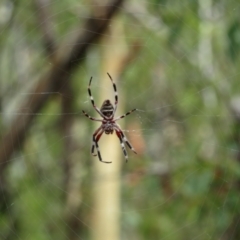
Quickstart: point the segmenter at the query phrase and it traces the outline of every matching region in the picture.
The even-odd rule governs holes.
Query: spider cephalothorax
[[[105,100],[102,105],[100,110],[96,105],[95,105],[93,96],[92,96],[90,87],[91,85],[92,77],[91,77],[89,82],[88,91],[91,101],[92,104],[94,108],[100,115],[103,119],[97,119],[90,116],[84,111],[83,110],[83,114],[91,120],[96,121],[102,122],[101,126],[94,132],[92,140],[92,146],[91,151],[94,157],[98,155],[100,161],[106,163],[110,163],[112,162],[107,162],[102,160],[101,154],[99,148],[98,142],[100,139],[103,133],[107,134],[111,134],[115,131],[118,138],[119,138],[120,142],[126,161],[128,160],[128,157],[124,142],[135,154],[136,152],[127,139],[120,127],[116,122],[117,121],[123,118],[133,112],[137,110],[135,109],[134,109],[121,116],[114,118],[115,113],[117,108],[118,100],[118,95],[116,86],[111,77],[109,73],[107,73],[109,77],[112,82],[115,94],[115,103],[114,107],[110,101],[111,100]],[[97,154],[94,154],[94,150],[96,146],[97,152]]]

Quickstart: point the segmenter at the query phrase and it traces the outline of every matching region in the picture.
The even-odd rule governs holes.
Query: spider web
[[[239,122],[237,115],[239,103],[238,94],[239,84],[237,67],[239,46],[239,25],[237,12],[240,4],[236,1],[229,1],[227,6],[223,1],[144,1],[128,1],[121,9],[120,17],[125,31],[113,38],[125,40],[129,49],[133,48],[136,40],[140,43],[140,51],[132,60],[117,83],[119,101],[124,103],[126,111],[137,107],[137,111],[126,118],[123,130],[138,153],[136,157],[128,148],[129,160],[128,164],[123,164],[121,178],[122,187],[121,200],[121,239],[238,239],[239,167]],[[102,85],[100,71],[102,59],[99,49],[107,49],[111,47],[98,41],[89,52],[86,60],[72,76],[72,92],[41,92],[42,95],[52,95],[51,99],[40,112],[32,114],[37,115],[21,148],[11,157],[9,165],[1,179],[2,199],[0,221],[0,235],[2,239],[90,239],[90,233],[94,231],[90,217],[94,212],[91,180],[94,176],[90,159],[91,136],[95,126],[80,113],[82,109],[93,115],[92,106],[86,91],[90,77],[93,75],[92,92],[99,107],[98,93],[103,92],[113,100],[113,91],[111,82]],[[27,1],[19,3],[15,1],[5,0],[0,5],[1,40],[3,44],[1,58],[1,115],[1,130],[2,136],[15,117],[19,115],[30,114],[28,109],[18,110],[21,103],[30,96],[36,94],[32,90],[40,76],[39,69],[46,71],[52,64],[42,47],[42,38],[32,5]],[[69,31],[76,23],[85,21],[94,5],[84,1],[53,1],[47,5],[51,8],[49,19],[54,21],[58,42],[71,37],[74,31]],[[74,174],[70,187],[75,195],[71,198],[66,197],[71,193],[65,185],[69,166],[65,166],[63,147],[70,142],[74,146],[71,154],[73,158]],[[64,115],[71,117],[72,130],[67,133],[62,131],[61,119]],[[72,101],[72,109],[67,111],[62,110],[59,101]],[[65,212],[65,204],[70,198],[72,208]],[[115,182],[115,178],[111,176],[100,180]],[[124,114],[118,110],[116,116]],[[68,84],[66,80],[62,89]]]

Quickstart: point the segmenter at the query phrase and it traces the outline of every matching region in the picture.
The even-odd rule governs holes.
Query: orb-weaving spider
[[[122,149],[123,152],[127,163],[128,159],[128,156],[124,143],[136,154],[138,154],[136,152],[127,139],[120,127],[116,122],[117,121],[125,117],[135,111],[137,110],[135,109],[134,109],[121,116],[114,118],[115,113],[117,108],[118,100],[118,95],[116,85],[113,81],[113,80],[109,73],[107,73],[111,81],[112,81],[113,87],[115,94],[115,107],[111,104],[110,100],[105,100],[102,105],[100,110],[96,105],[95,106],[93,95],[92,97],[90,86],[91,86],[92,76],[90,79],[88,89],[88,93],[90,97],[91,101],[92,104],[94,108],[103,119],[97,119],[90,116],[84,111],[82,111],[84,115],[90,119],[90,120],[102,122],[101,126],[94,132],[92,139],[92,145],[91,152],[93,156],[97,156],[98,155],[99,160],[102,162],[106,163],[110,163],[112,162],[103,161],[101,155],[99,148],[98,142],[104,132],[107,134],[111,134],[115,131],[118,138],[119,138]],[[94,150],[96,146],[97,152],[97,154],[94,154]]]

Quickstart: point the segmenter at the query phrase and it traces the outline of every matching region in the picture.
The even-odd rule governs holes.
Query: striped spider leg
[[[110,101],[111,100],[105,100],[102,105],[100,109],[95,105],[94,99],[91,93],[91,86],[92,76],[90,79],[88,89],[88,93],[92,104],[94,108],[99,114],[103,119],[99,119],[92,117],[89,115],[84,111],[82,111],[84,115],[88,118],[93,121],[98,121],[102,123],[100,127],[94,132],[92,139],[92,143],[91,152],[93,156],[98,156],[99,160],[104,163],[112,163],[107,161],[103,161],[101,155],[98,143],[103,133],[108,134],[113,134],[114,130],[119,140],[127,163],[128,157],[128,155],[126,149],[125,144],[136,154],[137,154],[133,147],[132,146],[127,139],[120,127],[116,122],[117,121],[125,117],[135,111],[137,110],[135,109],[134,109],[130,111],[125,114],[114,119],[114,116],[117,108],[118,102],[118,96],[116,84],[114,83],[112,78],[109,73],[107,73],[109,77],[112,82],[115,96],[115,103],[114,107]],[[94,151],[96,147],[97,154],[94,154]]]
[[[118,137],[119,138],[123,153],[124,153],[125,159],[127,163],[128,159],[128,156],[125,145],[124,144],[124,143],[127,144],[128,148],[129,147],[136,155],[137,153],[130,143],[129,142],[124,134],[122,130],[121,130],[119,125],[116,125],[115,130],[116,133]]]
[[[115,105],[114,110],[112,114],[114,116],[115,113],[117,108],[118,100],[118,94],[117,90],[116,85],[113,80],[109,73],[107,73],[109,77],[112,82],[114,90],[115,96]]]

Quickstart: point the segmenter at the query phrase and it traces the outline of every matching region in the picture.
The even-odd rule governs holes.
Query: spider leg
[[[115,119],[113,120],[116,121],[117,121],[125,117],[133,112],[137,110],[138,109],[134,109],[130,111],[123,115],[118,117]]]
[[[101,112],[99,108],[95,105],[94,99],[91,93],[91,87],[90,89],[92,78],[91,76],[88,87],[88,93],[90,97],[91,102],[95,110],[104,118],[104,116]]]
[[[97,119],[92,117],[89,115],[83,110],[82,109],[83,114],[91,120],[95,121],[99,121],[102,122],[102,120],[101,119]]]
[[[93,135],[93,139],[94,137],[92,144],[91,152],[93,156],[97,156],[99,154],[94,154],[94,149],[95,151],[96,142],[97,144],[100,139],[104,131],[102,130],[101,132],[97,134],[97,133]]]
[[[130,143],[129,142],[122,130],[121,130],[119,126],[116,125],[115,128],[116,126],[116,130],[117,128],[120,133],[123,140],[132,151],[136,154],[137,154],[137,153]]]
[[[99,133],[100,129],[101,130],[103,131],[101,127],[101,125],[94,133],[92,137],[92,143],[91,152],[93,156],[97,156],[97,154],[94,154],[95,144],[95,138]]]
[[[115,96],[115,105],[114,110],[112,115],[113,117],[115,113],[117,108],[118,102],[118,94],[116,85],[113,80],[109,73],[107,73],[109,77],[112,82],[114,90]]]
[[[97,154],[100,161],[104,163],[113,163],[111,162],[103,161],[101,155],[99,148],[98,141],[99,141],[101,137],[104,132],[104,131],[101,127],[94,133],[93,138],[93,140],[91,152],[93,156],[97,156],[94,153],[94,144],[97,150]],[[100,133],[97,132],[101,131],[100,132]]]
[[[119,131],[116,127],[115,129],[116,135],[117,135],[120,141],[120,142],[122,149],[123,152],[125,157],[126,163],[128,160],[128,156],[124,143],[123,143],[121,131]]]

